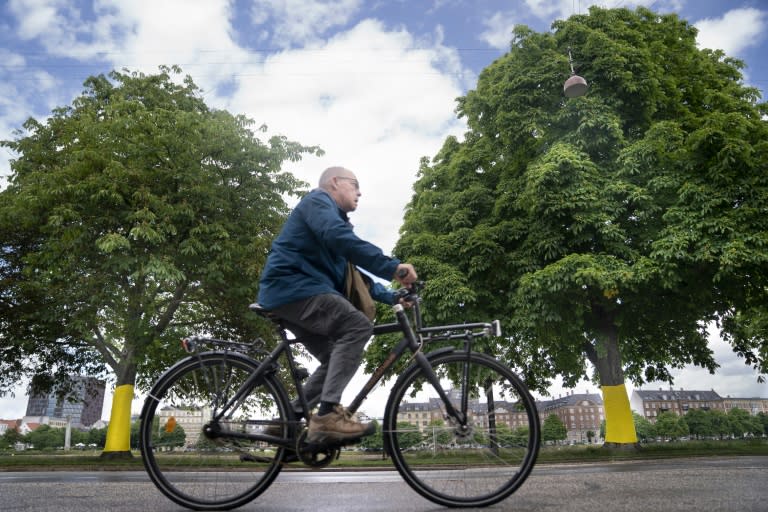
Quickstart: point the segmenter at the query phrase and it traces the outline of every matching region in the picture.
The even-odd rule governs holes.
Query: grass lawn
[[[610,450],[596,445],[556,446],[543,446],[540,451],[537,464],[558,463],[604,462],[682,457],[701,457],[755,455],[768,456],[768,439],[753,439],[755,440],[707,441],[693,441],[643,444],[639,449]],[[108,470],[143,470],[140,454],[135,451],[133,459],[113,460],[100,458],[100,451],[75,451],[66,453],[59,451],[37,452],[6,452],[0,452],[0,471],[43,470],[72,470],[85,471]],[[347,450],[342,452],[341,457],[332,463],[330,467],[339,468],[373,467],[392,468],[391,460],[383,458],[381,453],[375,453]],[[290,464],[289,468],[302,468],[302,464]]]

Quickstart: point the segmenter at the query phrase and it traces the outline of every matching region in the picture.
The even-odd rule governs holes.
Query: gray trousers
[[[305,382],[304,389],[310,410],[320,402],[341,403],[342,393],[353,377],[361,363],[365,345],[373,333],[373,323],[345,298],[340,295],[331,293],[316,296],[275,308],[272,312],[285,321],[285,325],[318,361],[320,365]],[[299,407],[294,400],[295,408]]]

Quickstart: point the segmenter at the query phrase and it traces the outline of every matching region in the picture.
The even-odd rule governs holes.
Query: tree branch
[[[104,357],[106,363],[116,372],[118,368],[118,362],[113,355],[112,351],[112,347],[105,339],[97,326],[93,326],[93,331],[98,342],[91,345]]]
[[[188,282],[183,282],[177,286],[172,298],[169,302],[165,311],[155,326],[155,330],[157,334],[164,332],[181,303],[181,301],[188,286]]]

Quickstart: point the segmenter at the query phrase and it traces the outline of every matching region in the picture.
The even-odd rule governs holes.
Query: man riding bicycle
[[[343,294],[348,261],[385,280],[395,279],[406,287],[418,279],[414,266],[385,255],[381,249],[355,235],[347,214],[355,210],[361,195],[357,178],[351,171],[342,167],[330,167],[321,174],[318,187],[307,194],[293,210],[272,246],[260,279],[258,303],[282,319],[285,325],[321,364],[303,386],[310,409],[319,404],[318,411],[309,418],[307,441],[320,443],[354,439],[375,433],[375,425],[361,423],[340,405],[342,394],[361,363],[364,347],[373,332],[373,325],[366,315],[354,307]],[[371,295],[377,301],[392,304],[394,299],[391,291],[377,282],[371,285]]]

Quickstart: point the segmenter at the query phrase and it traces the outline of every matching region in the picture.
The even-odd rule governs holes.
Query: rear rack
[[[265,345],[264,339],[258,338],[253,342],[247,343],[237,342],[229,340],[200,336],[191,336],[181,340],[181,344],[184,350],[189,353],[196,353],[200,347],[207,349],[230,351],[240,352],[248,354],[253,353],[266,352],[263,348]]]

